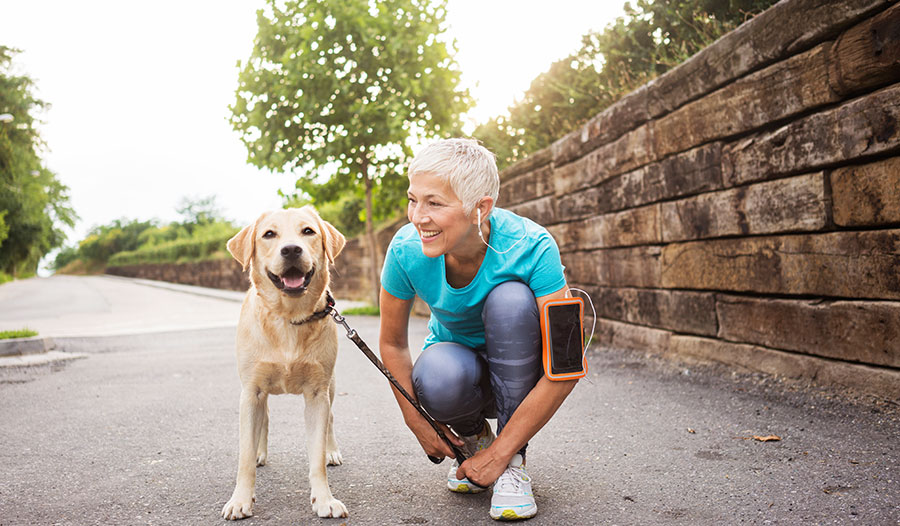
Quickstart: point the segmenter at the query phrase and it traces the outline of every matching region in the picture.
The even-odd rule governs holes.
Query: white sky
[[[246,165],[246,151],[227,121],[228,105],[233,102],[237,76],[236,62],[249,55],[256,32],[255,11],[264,4],[262,0],[157,0],[151,3],[122,0],[0,0],[0,44],[24,50],[14,59],[18,71],[35,79],[37,96],[53,106],[37,117],[45,123],[39,128],[49,148],[43,162],[70,188],[71,204],[81,219],[69,236],[68,245],[82,238],[91,227],[119,218],[169,221],[178,219],[175,209],[183,197],[199,198],[214,194],[226,217],[245,225],[264,210],[282,206],[277,189],[290,193],[295,179],[288,174],[274,174]],[[600,30],[622,13],[622,0],[450,0],[448,10],[449,33],[456,39],[463,83],[478,101],[466,120],[474,124],[504,112],[528,87],[533,78],[579,47],[581,35],[592,29]]]

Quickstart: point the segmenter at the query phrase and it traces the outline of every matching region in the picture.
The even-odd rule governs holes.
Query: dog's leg
[[[265,466],[267,459],[267,443],[268,437],[269,417],[268,404],[267,406],[268,394],[263,395],[261,402],[262,422],[259,430],[259,434],[257,452],[257,466]]]
[[[255,492],[256,465],[260,428],[262,424],[265,404],[265,394],[261,393],[258,389],[246,387],[242,389],[240,403],[240,432],[239,461],[236,485],[231,498],[222,509],[222,516],[229,520],[240,519],[252,516],[252,505],[255,498]]]
[[[329,399],[328,414],[326,436],[326,461],[328,465],[342,465],[342,457],[335,437],[333,425],[333,413],[332,408],[334,400],[336,387],[336,381],[333,375],[329,387]]]
[[[309,465],[309,477],[311,492],[311,502],[313,510],[319,517],[347,517],[348,513],[344,503],[334,498],[327,481],[325,450],[326,444],[326,436],[330,411],[329,394],[323,390],[318,391],[305,393],[306,404],[305,413],[306,436]]]

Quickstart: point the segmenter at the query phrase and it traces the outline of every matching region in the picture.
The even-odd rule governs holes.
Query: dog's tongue
[[[305,276],[302,275],[298,276],[289,276],[285,275],[282,279],[286,288],[294,289],[302,287],[305,283]]]

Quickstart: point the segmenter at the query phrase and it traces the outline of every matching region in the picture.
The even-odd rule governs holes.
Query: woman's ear
[[[476,206],[475,217],[476,225],[480,225],[483,221],[487,219],[494,206],[494,202],[493,198],[489,196],[485,196],[480,200]]]

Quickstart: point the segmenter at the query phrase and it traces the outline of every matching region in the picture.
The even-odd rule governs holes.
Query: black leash
[[[424,410],[417,400],[413,399],[410,395],[398,382],[380,360],[359,336],[355,330],[349,327],[344,317],[340,315],[331,305],[329,312],[334,319],[336,323],[341,324],[347,332],[347,336],[380,371],[403,396],[423,417],[431,426],[440,438],[450,447],[460,465],[468,458],[465,454],[449,440],[443,431],[437,424],[435,420]],[[442,463],[443,459],[428,455],[429,460],[436,464]]]

